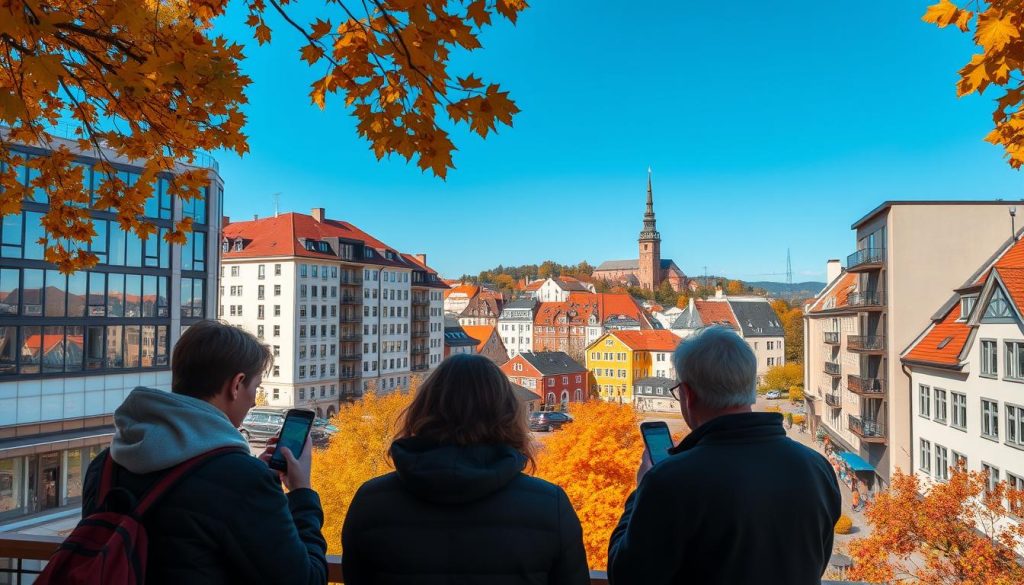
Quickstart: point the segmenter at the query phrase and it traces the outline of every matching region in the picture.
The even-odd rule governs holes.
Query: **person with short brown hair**
[[[364,483],[353,498],[342,530],[343,570],[346,585],[388,582],[394,585],[418,583],[449,583],[499,585],[554,583],[562,585],[586,585],[590,582],[580,523],[563,489],[522,472],[533,461],[534,451],[523,403],[517,399],[507,378],[494,363],[482,356],[461,354],[449,357],[428,377],[405,412],[389,452],[397,470]]]
[[[172,352],[171,392],[139,386],[131,392],[114,412],[115,434],[110,448],[101,452],[88,468],[83,489],[83,517],[119,503],[97,501],[101,473],[108,457],[114,461],[114,486],[121,497],[136,500],[175,466],[210,451],[225,449],[188,472],[155,505],[143,519],[149,542],[145,581],[151,584],[187,584],[265,583],[307,585],[321,585],[327,583],[326,543],[321,533],[323,514],[318,495],[310,487],[311,446],[308,441],[299,459],[286,449],[287,473],[272,472],[267,465],[271,447],[258,459],[237,429],[254,404],[263,374],[273,363],[269,348],[241,328],[215,321],[199,321],[184,332]]]

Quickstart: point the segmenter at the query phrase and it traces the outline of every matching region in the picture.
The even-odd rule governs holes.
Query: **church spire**
[[[646,209],[643,221],[643,228],[639,237],[640,241],[660,241],[660,235],[657,231],[655,213],[653,208],[652,171],[650,167],[648,169],[648,181],[647,190]]]

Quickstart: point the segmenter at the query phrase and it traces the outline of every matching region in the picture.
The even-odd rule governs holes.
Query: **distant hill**
[[[745,284],[756,289],[763,289],[771,296],[787,299],[804,299],[812,297],[818,294],[826,285],[826,283],[813,281],[788,284],[789,283],[759,281],[761,282],[745,282]]]

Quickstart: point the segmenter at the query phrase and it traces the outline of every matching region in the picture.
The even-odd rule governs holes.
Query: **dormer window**
[[[961,310],[959,320],[965,320],[969,318],[971,312],[972,312],[977,300],[977,296],[965,296],[961,298],[960,305]]]

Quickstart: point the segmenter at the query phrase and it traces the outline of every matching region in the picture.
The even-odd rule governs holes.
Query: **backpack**
[[[82,519],[53,555],[36,581],[36,585],[141,585],[145,582],[147,553],[147,535],[143,522],[144,515],[163,495],[169,491],[188,473],[213,457],[229,452],[242,451],[236,447],[224,447],[198,455],[173,467],[143,494],[134,506],[127,512],[109,511],[115,463],[108,453],[104,462],[96,501],[100,503],[96,512]]]

